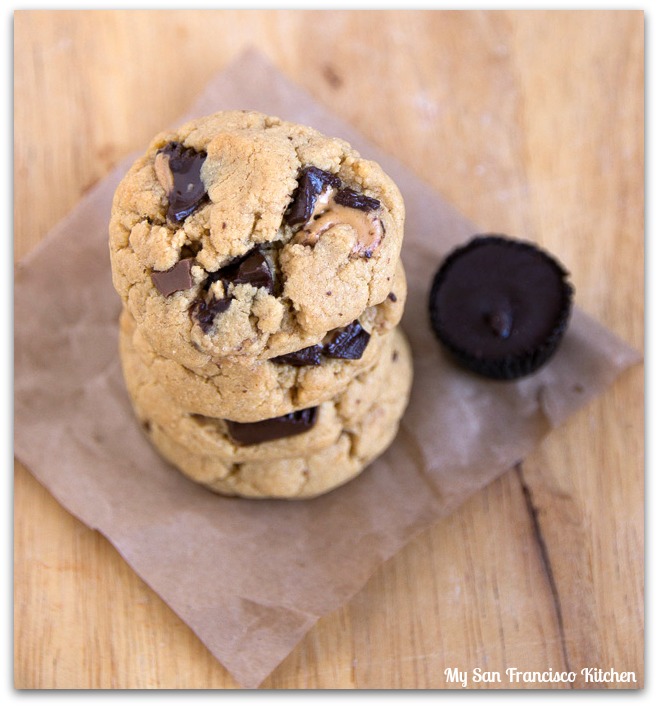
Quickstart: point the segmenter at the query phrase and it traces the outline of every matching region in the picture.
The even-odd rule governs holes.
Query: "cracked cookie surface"
[[[406,296],[406,283],[401,265],[393,289],[394,296],[362,316],[363,324],[369,331],[368,343],[358,357],[352,359],[334,357],[351,354],[325,350],[335,345],[331,343],[324,347],[317,345],[300,361],[299,352],[282,360],[226,359],[214,362],[208,357],[200,358],[205,364],[191,369],[173,359],[159,355],[125,308],[120,319],[123,334],[131,339],[132,345],[144,364],[148,366],[168,395],[174,399],[181,408],[190,412],[212,417],[224,417],[240,422],[249,422],[285,414],[292,411],[315,406],[338,395],[353,378],[372,367],[379,358],[385,342],[392,334],[388,327],[396,325],[401,317]],[[330,341],[335,341],[336,335],[329,335]]]
[[[237,424],[225,419],[196,414],[182,408],[178,402],[169,396],[150,366],[144,364],[126,331],[122,330],[120,341],[120,351],[125,380],[137,417],[146,429],[156,424],[168,438],[193,454],[213,457],[228,463],[237,463],[251,461],[269,461],[306,455],[336,444],[341,435],[357,428],[365,415],[385,399],[406,400],[412,378],[411,363],[406,341],[399,329],[386,337],[378,359],[370,369],[354,377],[339,395],[310,409],[312,420],[300,426],[298,421],[292,420],[294,430],[287,436],[267,439],[260,443],[244,442],[244,431],[252,438],[263,434],[263,424],[267,425],[276,421],[271,419],[248,424]]]
[[[403,235],[404,205],[397,187],[376,163],[364,159],[343,140],[327,137],[312,129],[250,111],[230,111],[207,116],[156,137],[145,154],[136,161],[115,192],[110,227],[110,249],[114,284],[128,309],[158,352],[188,365],[201,357],[275,357],[319,343],[331,330],[349,325],[367,309],[384,301],[391,291]]]

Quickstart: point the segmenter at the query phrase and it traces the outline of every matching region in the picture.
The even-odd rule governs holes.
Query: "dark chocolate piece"
[[[226,290],[229,284],[251,284],[256,288],[265,287],[271,295],[274,290],[274,279],[268,262],[258,247],[243,256],[236,259],[219,270],[208,274],[202,286],[203,292],[208,292],[212,284],[221,280]],[[221,299],[213,298],[208,302],[201,298],[194,301],[190,307],[189,311],[191,315],[199,324],[205,333],[209,332],[212,327],[215,316],[227,310],[234,298],[229,295]]]
[[[203,331],[207,334],[212,327],[216,315],[221,313],[227,310],[234,299],[230,298],[217,299],[213,297],[208,303],[202,299],[195,300],[190,307],[190,313],[194,319],[198,322]]]
[[[176,292],[188,289],[193,286],[193,279],[191,274],[191,270],[193,263],[193,258],[184,258],[176,263],[173,267],[165,271],[152,271],[151,278],[155,286],[162,295],[167,297]]]
[[[213,282],[221,280],[226,287],[230,284],[250,284],[257,288],[265,287],[271,295],[274,290],[274,278],[269,263],[258,247],[245,255],[236,259],[217,271],[209,273],[204,285],[207,290]]]
[[[274,289],[274,281],[271,269],[267,260],[259,249],[255,249],[242,261],[233,280],[233,284],[250,284],[256,288],[266,288],[271,295]]]
[[[397,297],[394,292],[391,291],[388,295],[388,299],[393,302],[397,302]]]
[[[316,424],[318,407],[314,407],[301,410],[277,417],[251,423],[239,423],[227,420],[228,433],[236,443],[243,446],[249,446],[301,434],[308,431]]]
[[[185,148],[181,143],[170,142],[157,153],[162,154],[168,158],[168,165],[173,181],[173,187],[168,194],[169,204],[167,217],[176,224],[180,223],[198,208],[207,197],[206,187],[201,179],[200,170],[206,158],[206,152],[198,152],[192,148]]]
[[[361,358],[370,338],[370,334],[362,328],[359,322],[356,320],[346,327],[335,330],[330,341],[324,344],[319,344],[273,358],[273,363],[283,363],[296,366],[321,365],[323,355],[330,358],[357,360]]]
[[[370,334],[356,320],[347,326],[341,329],[333,336],[332,340],[324,345],[324,352],[327,357],[334,358],[356,360],[361,358],[370,338]]]
[[[530,374],[546,363],[555,352],[567,327],[572,305],[573,288],[567,281],[568,273],[553,257],[530,243],[497,235],[486,235],[477,237],[448,256],[436,274],[432,285],[429,302],[431,323],[436,335],[461,365],[486,377],[509,380]]]
[[[300,367],[309,365],[314,366],[319,366],[322,362],[323,345],[317,344],[286,354],[275,357],[271,360],[275,363],[287,364]]]
[[[382,203],[379,200],[365,195],[349,188],[343,188],[336,193],[333,200],[338,204],[348,207],[361,210],[366,212],[378,209]]]
[[[318,197],[326,187],[332,187],[338,189],[341,184],[340,180],[337,176],[313,166],[304,169],[299,178],[298,186],[293,196],[286,218],[287,223],[291,226],[308,222],[311,217]]]

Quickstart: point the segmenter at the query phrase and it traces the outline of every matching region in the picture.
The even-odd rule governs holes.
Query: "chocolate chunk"
[[[251,284],[256,288],[265,287],[271,295],[274,289],[274,280],[269,264],[259,248],[256,248],[217,271],[209,273],[201,288],[206,293],[214,282],[222,281],[226,290],[229,284]],[[196,299],[190,307],[190,314],[199,324],[206,334],[212,327],[215,316],[227,310],[233,300],[230,295],[221,299],[212,298],[208,303],[203,299]]]
[[[236,259],[217,271],[210,273],[204,284],[207,290],[212,283],[222,280],[226,288],[229,284],[250,284],[257,288],[266,288],[271,295],[274,291],[274,278],[269,263],[258,247],[245,255]]]
[[[185,258],[176,263],[173,267],[165,271],[152,271],[151,278],[155,286],[162,295],[167,297],[176,292],[188,289],[193,285],[191,270],[193,262],[193,258]]]
[[[393,302],[397,302],[397,297],[394,292],[391,291],[388,295],[388,299]]]
[[[306,366],[319,366],[322,362],[323,345],[318,344],[276,357],[271,360],[275,363],[287,364],[299,367]]]
[[[358,320],[356,320],[340,330],[335,334],[330,342],[324,345],[324,352],[327,357],[334,358],[356,360],[361,358],[370,338],[370,334],[366,330],[362,328]]]
[[[527,242],[496,235],[478,236],[450,254],[436,273],[431,290],[429,304],[432,327],[440,341],[461,365],[486,377],[497,379],[514,379],[534,372],[547,362],[556,351],[566,329],[572,305],[573,288],[567,281],[567,272],[552,256]]]
[[[206,152],[198,152],[192,148],[185,148],[181,143],[170,142],[157,153],[156,161],[162,154],[167,161],[166,166],[161,161],[156,173],[168,192],[169,206],[167,216],[173,223],[180,223],[198,208],[207,197],[206,187],[201,179],[201,168],[206,158]],[[165,171],[167,166],[171,177],[161,178],[160,174]]]
[[[203,331],[207,334],[212,327],[216,315],[221,313],[227,310],[233,300],[231,297],[227,298],[217,299],[213,297],[208,303],[202,299],[195,300],[190,307],[190,313],[194,319],[198,322]]]
[[[379,200],[365,195],[349,188],[343,188],[336,193],[333,200],[338,204],[348,207],[365,211],[370,211],[378,209],[381,204]]]
[[[311,217],[318,197],[326,188],[330,187],[338,189],[341,184],[340,180],[337,176],[313,166],[304,169],[300,176],[298,186],[295,192],[285,221],[291,226],[308,222]]]
[[[323,354],[330,358],[357,360],[361,358],[370,338],[370,334],[362,328],[359,322],[356,320],[348,326],[335,331],[331,340],[323,345],[315,345],[287,354],[273,358],[272,361],[276,363],[284,363],[296,366],[321,365]]]
[[[243,446],[249,446],[301,434],[308,431],[316,424],[318,407],[313,407],[290,413],[282,416],[251,423],[239,423],[226,420],[229,434],[236,443]]]
[[[233,281],[234,284],[250,284],[256,288],[266,288],[270,294],[273,294],[274,286],[274,281],[271,269],[267,260],[259,249],[255,249],[240,263]]]

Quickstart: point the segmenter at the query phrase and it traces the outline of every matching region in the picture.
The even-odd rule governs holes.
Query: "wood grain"
[[[577,304],[633,345],[643,349],[643,112],[643,14],[637,11],[467,12],[422,11],[23,11],[15,13],[15,257],[20,260],[120,157],[137,148],[179,115],[212,75],[248,46],[255,45],[318,99],[407,164],[484,229],[533,238],[567,262],[577,289]],[[504,670],[574,670],[589,667],[635,672],[638,687],[643,687],[643,369],[637,367],[552,434],[532,456],[429,530],[385,565],[349,605],[322,620],[262,686],[268,688],[441,688],[447,686],[445,668],[500,670],[503,687],[539,687],[510,681]],[[15,469],[14,677],[17,688],[231,688],[237,686],[194,635],[132,571],[104,538],[72,519],[18,462]],[[573,687],[627,687],[620,682],[586,683],[580,674]]]

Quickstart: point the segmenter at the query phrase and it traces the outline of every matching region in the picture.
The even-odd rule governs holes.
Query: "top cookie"
[[[343,140],[327,137],[313,129],[250,111],[227,111],[204,117],[155,138],[144,156],[137,160],[116,190],[110,226],[110,247],[114,285],[140,327],[171,338],[170,351],[189,346],[216,359],[229,356],[274,357],[317,343],[330,331],[353,322],[366,308],[382,302],[390,293],[403,236],[404,206],[398,188],[376,163],[364,159]]]

